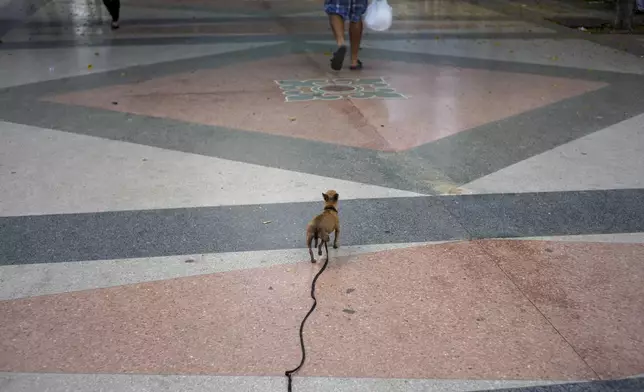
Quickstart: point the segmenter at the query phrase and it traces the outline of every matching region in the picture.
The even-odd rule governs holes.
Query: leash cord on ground
[[[301,350],[302,355],[301,360],[298,366],[291,370],[285,372],[285,375],[288,379],[288,392],[292,392],[292,381],[293,373],[297,372],[303,365],[305,361],[306,355],[303,334],[303,330],[305,323],[308,318],[313,312],[317,305],[317,300],[315,296],[315,291],[316,283],[320,275],[323,273],[327,266],[329,260],[327,244],[325,242],[325,248],[327,257],[321,269],[315,276],[312,282],[311,289],[311,297],[313,300],[313,304],[309,311],[304,318],[301,323],[299,330],[299,334]]]

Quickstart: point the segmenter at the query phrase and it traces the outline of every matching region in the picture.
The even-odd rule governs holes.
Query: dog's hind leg
[[[306,239],[309,252],[311,261],[311,263],[315,263],[316,261],[314,257],[311,245],[312,245],[313,239],[313,235],[309,232],[307,232],[307,239]]]
[[[321,241],[318,248],[318,255],[321,256],[322,256],[322,244],[324,243],[326,244],[330,239],[329,234],[323,231],[320,234],[320,239]]]
[[[339,247],[339,243],[338,241],[340,233],[340,226],[338,225],[335,230],[334,239],[333,248],[336,249]]]

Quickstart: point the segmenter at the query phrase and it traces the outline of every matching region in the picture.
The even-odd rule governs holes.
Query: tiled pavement
[[[321,207],[320,193],[333,187],[341,194],[342,239],[318,285],[319,307],[306,326],[307,360],[294,382],[296,391],[465,391],[513,389],[524,391],[644,391],[644,339],[644,60],[558,26],[519,19],[495,1],[392,1],[397,19],[391,31],[367,34],[361,55],[366,67],[362,72],[329,71],[330,35],[318,1],[124,0],[122,29],[111,33],[102,3],[92,0],[0,0],[0,391],[286,391],[284,372],[299,361],[297,327],[309,306],[308,287],[319,266],[308,264],[303,235],[306,223]]]

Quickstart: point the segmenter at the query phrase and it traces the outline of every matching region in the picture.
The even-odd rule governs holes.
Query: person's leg
[[[348,16],[349,5],[351,0],[325,0],[325,11],[329,16],[329,22],[335,38],[337,46],[337,48],[331,59],[331,68],[337,71],[341,69],[345,58],[347,49],[345,44],[344,31],[345,20]]]
[[[112,19],[112,28],[118,28],[119,26],[120,10],[120,0],[103,0],[103,2],[108,11],[109,12]]]
[[[359,62],[359,53],[363,31],[363,24],[362,20],[350,23],[349,31],[351,51],[351,66],[353,67],[358,66]]]
[[[333,55],[331,59],[331,68],[337,71],[341,70],[346,54],[347,49],[345,44],[344,35],[344,19],[340,15],[336,14],[329,14],[329,18],[330,22],[334,35],[337,44],[337,48]]]
[[[114,8],[113,21],[117,22],[118,23],[120,19],[120,0],[112,0],[112,1],[114,4]]]
[[[359,60],[359,54],[364,26],[362,18],[366,11],[368,6],[368,0],[351,0],[351,10],[349,32],[351,47],[351,69],[357,69],[361,68],[361,63]]]
[[[344,25],[345,25],[344,20],[341,15],[337,14],[329,14],[329,22],[335,39],[338,47],[344,46],[345,42]]]

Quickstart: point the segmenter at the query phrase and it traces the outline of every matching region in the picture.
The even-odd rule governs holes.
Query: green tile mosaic
[[[362,99],[406,99],[407,97],[397,91],[392,87],[381,77],[377,78],[373,78],[353,79],[349,78],[327,79],[293,80],[281,80],[276,82],[283,92],[286,102],[295,102],[319,100]]]

